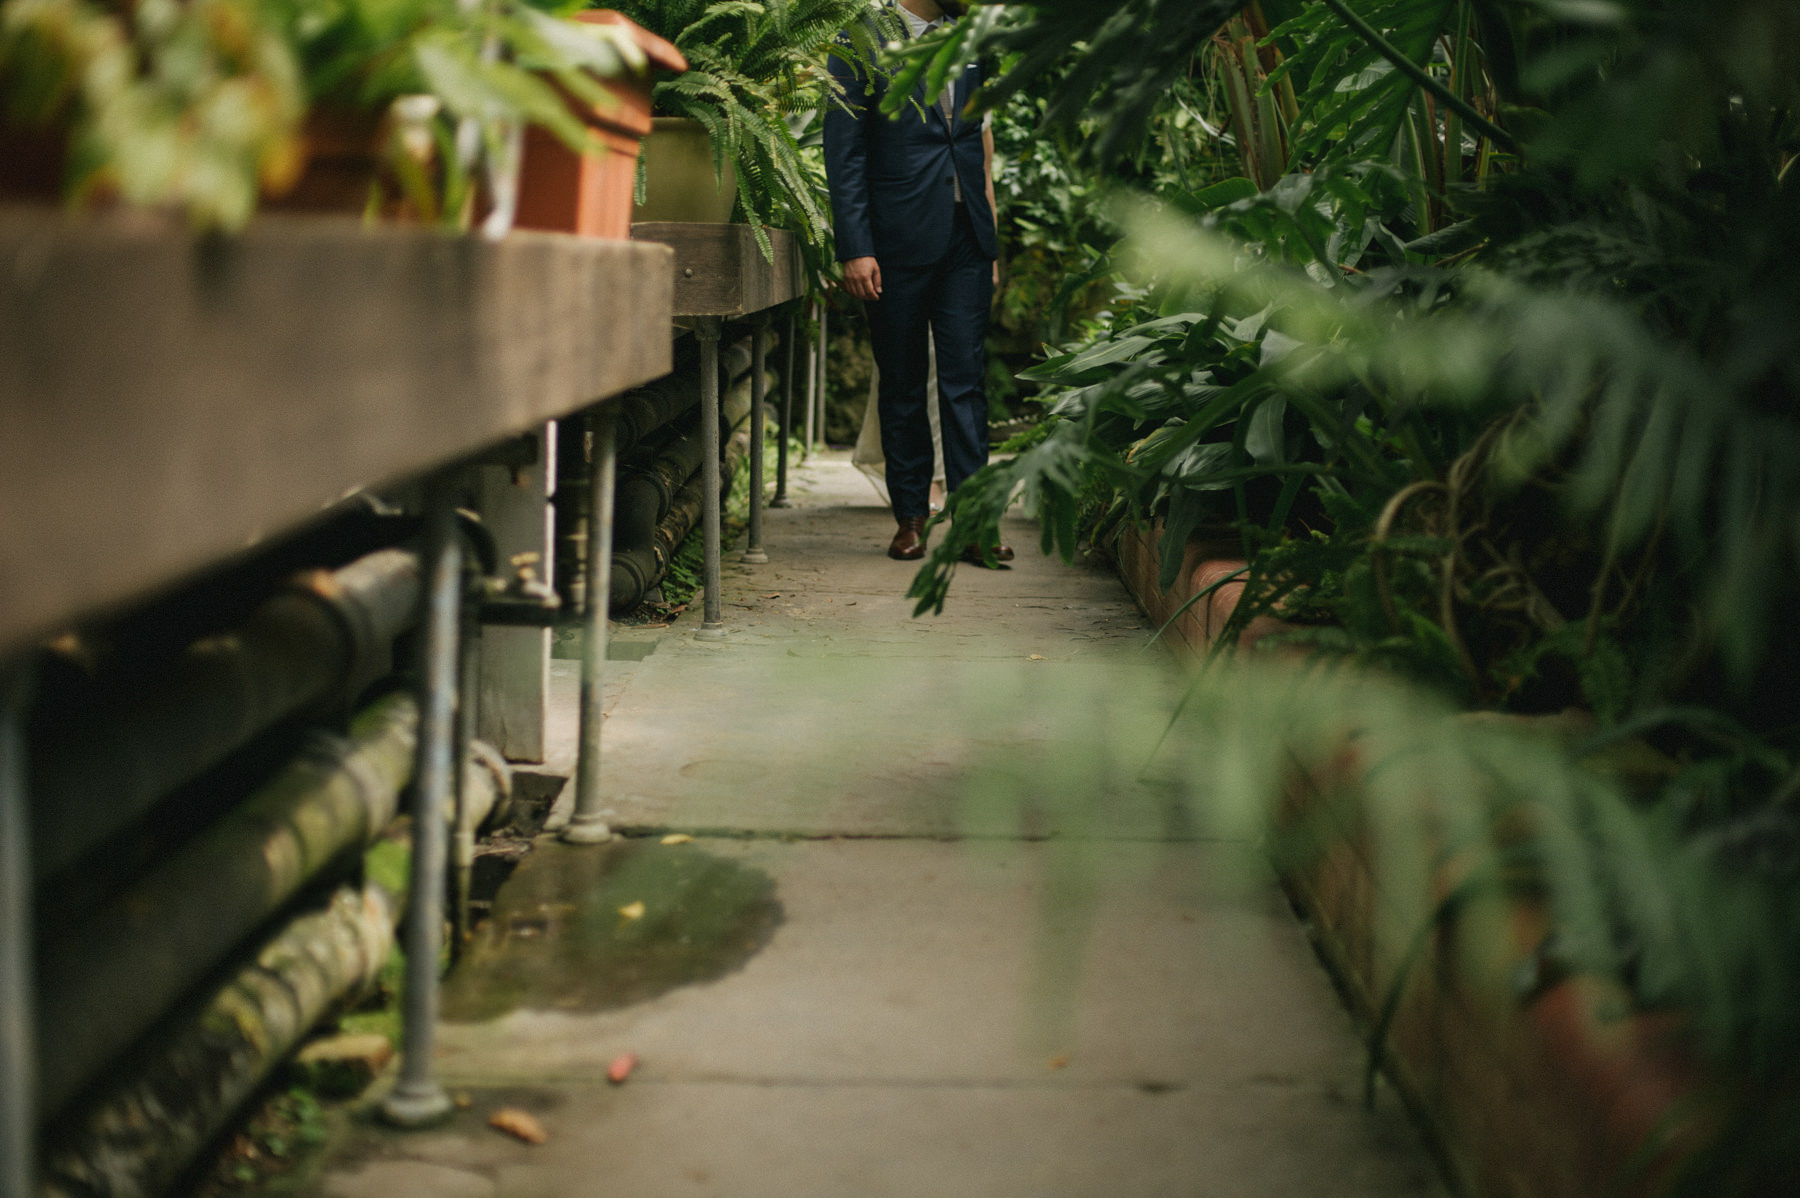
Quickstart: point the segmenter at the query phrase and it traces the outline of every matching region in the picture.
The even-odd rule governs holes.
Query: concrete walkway
[[[902,593],[913,571],[882,556],[892,521],[845,457],[825,456],[797,475],[795,509],[768,514],[769,566],[743,567],[727,554],[724,643],[697,642],[692,615],[665,629],[620,629],[609,679],[604,768],[620,842],[594,850],[543,841],[505,884],[475,949],[446,989],[440,1072],[467,1104],[447,1127],[409,1135],[354,1121],[307,1192],[334,1198],[727,1195],[732,1198],[1146,1196],[1402,1198],[1440,1193],[1433,1168],[1390,1093],[1373,1113],[1360,1104],[1361,1047],[1299,927],[1251,846],[1198,836],[1166,785],[1144,775],[1177,681],[1159,656],[1140,652],[1148,629],[1113,576],[1042,559],[1030,527],[1014,527],[1015,569],[959,571],[945,615],[913,621]],[[531,1147],[488,1127],[502,1106],[530,1111],[549,1138]],[[559,671],[562,759],[572,751],[573,672]],[[628,1051],[641,1061],[625,1085],[607,1083],[607,1064]]]

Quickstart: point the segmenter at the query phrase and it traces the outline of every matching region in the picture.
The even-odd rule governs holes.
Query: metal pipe
[[[39,1042],[54,1047],[41,1061],[39,1099],[44,1112],[54,1114],[107,1063],[119,1055],[250,934],[326,869],[372,841],[396,814],[399,794],[412,774],[419,710],[411,695],[393,694],[370,707],[353,722],[349,739],[319,733],[296,759],[242,804],[90,916],[44,947],[40,980]]]
[[[511,769],[503,754],[484,741],[470,739],[465,756],[461,757],[458,821],[453,834],[453,895],[457,904],[455,929],[456,939],[452,945],[452,961],[458,960],[470,937],[470,901],[477,835],[485,827],[499,827],[509,816],[514,792]]]
[[[372,705],[353,720],[348,738],[316,733],[307,748],[254,794],[104,905],[43,945],[39,978],[38,1042],[52,1047],[40,1063],[39,1108],[54,1115],[108,1063],[121,1054],[259,927],[304,889],[369,843],[392,821],[413,768],[417,747],[418,707],[412,695],[396,691]],[[490,748],[476,742],[465,784],[465,816],[472,831],[503,815],[510,789],[508,772]]]
[[[183,1171],[314,1025],[372,986],[393,945],[394,901],[372,882],[363,888],[341,887],[323,908],[296,915],[256,947],[255,955],[158,1031],[135,1058],[132,1074],[116,1080],[62,1123],[64,1133],[46,1163],[44,1193],[32,1190],[32,1198],[75,1198],[103,1194],[119,1198],[149,1198],[168,1193]]]
[[[589,434],[584,415],[561,420],[557,442],[556,487],[552,500],[556,547],[554,558],[555,585],[566,610],[574,616],[585,611],[585,558],[587,531],[590,462]]]
[[[764,466],[762,449],[765,437],[767,318],[760,315],[755,321],[752,338],[750,461],[747,543],[740,560],[746,564],[767,564],[769,559],[763,545],[763,500]]]
[[[621,474],[616,490],[610,602],[614,611],[634,609],[665,576],[667,563],[657,556],[657,532],[686,483],[699,475],[704,444],[697,424],[689,433],[670,442],[652,463]]]
[[[36,1077],[33,959],[32,875],[28,813],[24,722],[29,696],[29,669],[23,662],[0,665],[0,1198],[25,1198],[36,1193]]]
[[[801,455],[803,464],[809,460],[813,451],[815,426],[816,398],[818,378],[817,367],[818,354],[816,341],[809,337],[806,352],[806,376],[805,413],[803,422],[804,436]],[[809,303],[808,308],[809,315],[815,315],[821,310],[817,303]]]
[[[673,498],[666,516],[656,529],[653,547],[634,553],[616,552],[614,556],[615,580],[621,572],[637,578],[638,594],[663,579],[668,567],[693,528],[702,521],[705,487],[702,471],[697,470]],[[722,474],[727,479],[734,477],[741,460],[750,451],[747,429],[734,432],[723,453]]]
[[[696,331],[701,347],[702,432],[707,444],[701,467],[706,490],[703,519],[704,587],[703,624],[697,635],[700,640],[723,639],[721,566],[722,498],[720,484],[720,393],[718,367],[718,350],[722,325],[718,317],[699,317]]]
[[[438,1122],[452,1110],[451,1100],[435,1079],[432,1058],[438,1003],[438,971],[443,932],[444,883],[447,855],[445,815],[453,783],[451,750],[454,734],[458,645],[464,589],[461,542],[456,525],[456,471],[445,470],[430,480],[426,502],[426,595],[420,704],[421,722],[417,756],[412,858],[405,937],[406,960],[400,1079],[382,1106],[383,1117],[402,1127],[418,1127]]]
[[[387,548],[336,571],[310,573],[261,603],[241,627],[191,644],[150,690],[110,698],[98,709],[46,733],[34,756],[31,813],[36,851],[35,876],[41,880],[69,866],[102,841],[140,817],[175,788],[197,776],[274,724],[332,695],[350,693],[389,671],[388,646],[415,619],[419,592],[419,561],[410,550]]]
[[[605,661],[607,656],[617,458],[613,414],[604,405],[592,411],[593,451],[587,567],[587,607],[579,709],[578,750],[575,809],[560,838],[571,844],[595,844],[609,841],[613,834],[602,816],[601,761]],[[716,397],[716,375],[712,385]]]
[[[700,399],[699,351],[683,343],[679,348],[673,370],[662,378],[609,400],[608,405],[614,416],[616,449],[622,458],[628,457],[656,431],[695,407]],[[748,372],[751,356],[748,338],[720,348],[720,361],[727,379]]]
[[[672,557],[663,543],[662,530],[679,495],[692,479],[696,498],[693,518],[682,526],[683,534],[700,520],[701,505],[698,500],[705,444],[697,420],[688,432],[665,441],[656,457],[646,464],[642,459],[634,466],[620,459],[618,483],[615,488],[610,602],[612,611],[627,611],[636,607],[665,577]],[[750,420],[752,380],[747,368],[721,400],[721,430],[731,430],[733,438],[725,450],[720,489],[729,494],[735,474],[729,467],[737,443],[736,432]],[[749,431],[745,430],[742,445],[747,452]]]
[[[782,341],[783,359],[776,487],[774,495],[769,504],[770,508],[786,508],[792,505],[787,495],[788,455],[792,424],[792,406],[796,349],[794,342],[797,321],[791,309],[787,321],[786,332]]]

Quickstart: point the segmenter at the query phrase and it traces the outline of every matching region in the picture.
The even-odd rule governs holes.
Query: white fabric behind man
[[[891,504],[885,478],[885,456],[882,448],[877,404],[879,380],[878,367],[871,378],[867,404],[856,444],[853,451],[852,462],[873,484],[884,504]],[[930,507],[934,514],[941,510],[946,492],[946,477],[941,438],[936,371],[935,348],[928,344],[927,411],[934,448],[934,471],[930,494]]]

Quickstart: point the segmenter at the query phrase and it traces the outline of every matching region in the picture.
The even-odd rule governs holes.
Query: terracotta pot
[[[1472,984],[1458,967],[1472,959],[1454,920],[1440,928],[1410,971],[1388,1030],[1387,1070],[1426,1121],[1463,1188],[1484,1198],[1662,1198],[1686,1162],[1716,1141],[1730,1111],[1718,1096],[1745,1102],[1745,1082],[1717,1077],[1700,1062],[1680,1014],[1632,1010],[1629,995],[1615,984],[1579,975],[1550,981],[1526,1002]],[[1278,810],[1284,829],[1308,832],[1308,849],[1283,862],[1283,880],[1363,1026],[1373,1026],[1395,981],[1400,950],[1381,932],[1382,883],[1359,792],[1369,764],[1360,745],[1348,740],[1295,765]],[[1121,542],[1120,573],[1144,609],[1161,622],[1186,598],[1241,565],[1231,544],[1190,540],[1176,587],[1165,593],[1157,584],[1161,531],[1130,529]],[[1485,973],[1516,978],[1535,957],[1553,923],[1542,900],[1508,894]],[[1231,582],[1182,617],[1170,630],[1198,656],[1234,606],[1242,584]],[[1470,854],[1441,857],[1427,882],[1440,903],[1469,877]],[[1581,727],[1581,716],[1504,717],[1486,713],[1464,719],[1516,722],[1562,740]],[[1515,837],[1531,830],[1523,824],[1500,833]],[[1767,1193],[1800,1193],[1792,1184]]]
[[[643,146],[646,176],[645,202],[636,209],[634,222],[660,221],[726,223],[731,221],[736,195],[735,167],[727,161],[722,181],[715,172],[712,143],[706,128],[691,118],[659,117],[654,120],[654,130]]]
[[[592,148],[579,155],[543,129],[532,127],[525,134],[514,227],[618,239],[629,238],[639,142],[652,131],[650,96],[655,70],[685,71],[687,61],[673,45],[608,9],[578,12],[573,19],[586,23],[624,28],[649,59],[648,68],[635,76],[598,80],[616,101],[613,105],[589,106],[564,93],[567,100],[589,129]]]

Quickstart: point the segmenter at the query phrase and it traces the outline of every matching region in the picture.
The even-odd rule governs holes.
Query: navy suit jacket
[[[940,107],[926,98],[923,81],[913,89],[918,108],[909,103],[892,119],[878,111],[888,83],[878,72],[873,85],[841,57],[833,54],[829,66],[855,111],[829,104],[824,126],[824,149],[839,261],[874,255],[882,266],[922,266],[940,261],[948,250],[954,222],[955,179],[959,180],[978,247],[989,259],[999,256],[993,212],[987,196],[982,121],[963,117],[963,107],[983,79],[979,64],[970,64],[954,82],[953,117],[947,120]]]

